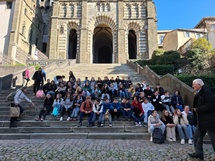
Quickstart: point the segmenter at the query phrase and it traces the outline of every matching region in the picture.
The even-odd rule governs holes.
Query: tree
[[[195,48],[200,49],[204,52],[207,52],[212,50],[212,44],[205,38],[200,38],[196,40],[192,43],[191,48],[193,49],[197,49]]]

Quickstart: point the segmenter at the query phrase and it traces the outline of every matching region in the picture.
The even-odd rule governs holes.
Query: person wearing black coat
[[[44,102],[43,107],[40,112],[39,114],[39,118],[37,119],[36,120],[36,121],[40,121],[41,119],[41,121],[45,120],[47,114],[48,115],[53,109],[53,104],[54,100],[52,96],[50,95],[52,94],[47,94],[45,99]],[[43,115],[43,119],[42,117]]]
[[[214,152],[215,152],[215,97],[212,91],[206,88],[205,89],[204,82],[200,79],[195,79],[193,82],[193,87],[196,92],[195,97],[194,95],[193,109],[196,120],[197,127],[194,133],[194,140],[193,138],[194,143],[195,153],[189,153],[188,155],[193,158],[204,159],[203,148],[203,138],[207,132],[209,136],[210,137]]]
[[[38,91],[41,85],[42,88],[43,84],[43,79],[44,75],[42,73],[42,68],[39,68],[38,71],[35,72],[32,78],[34,80],[34,84],[33,91],[35,95],[37,91]]]

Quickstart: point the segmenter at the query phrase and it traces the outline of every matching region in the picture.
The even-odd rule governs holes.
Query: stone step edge
[[[27,133],[23,134],[19,133],[14,134],[8,133],[3,133],[5,134],[0,134],[0,140],[20,139],[114,139],[112,140],[121,139],[126,139],[130,140],[135,139],[133,140],[140,139],[148,139],[150,135],[146,133],[107,133]]]

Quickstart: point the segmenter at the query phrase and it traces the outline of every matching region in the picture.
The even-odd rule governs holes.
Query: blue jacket
[[[105,114],[107,110],[110,110],[111,104],[109,103],[103,103],[103,109],[102,113]]]
[[[121,106],[120,103],[112,103],[111,106],[111,110],[117,109],[115,110],[120,110]]]
[[[121,105],[122,109],[129,108],[131,109],[132,107],[130,103],[128,102],[126,103],[121,103]]]

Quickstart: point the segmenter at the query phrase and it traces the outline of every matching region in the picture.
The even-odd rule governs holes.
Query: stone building
[[[38,49],[41,49],[42,47],[43,25],[42,14],[41,15],[39,4],[37,0],[1,0],[0,5],[0,10],[1,14],[0,21],[1,19],[0,34],[0,47],[1,52],[15,60],[15,62],[21,63],[25,64],[25,60],[26,60],[31,51],[31,45],[34,44],[36,45]]]
[[[156,11],[154,3],[152,0],[110,0],[106,1],[102,0],[55,0],[52,4],[52,13],[50,29],[48,53],[50,59],[75,59],[79,63],[125,63],[127,59],[149,59],[154,50],[158,48],[157,39],[157,28]]]

